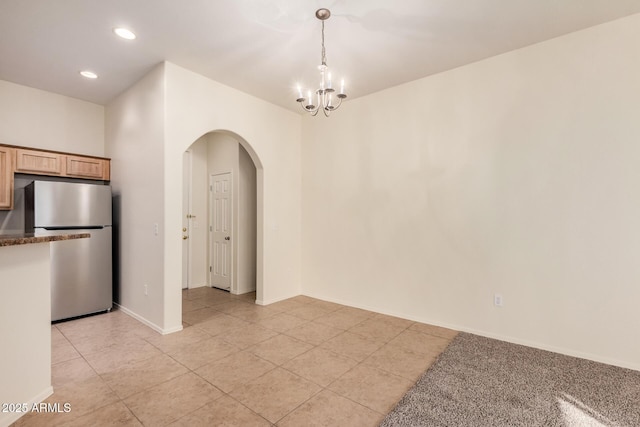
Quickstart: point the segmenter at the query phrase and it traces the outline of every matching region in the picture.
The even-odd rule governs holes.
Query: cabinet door
[[[7,147],[0,147],[0,210],[9,210],[13,209],[14,173],[14,167],[15,149]]]
[[[66,176],[94,179],[103,179],[104,173],[104,160],[100,159],[78,156],[66,155]]]
[[[110,160],[108,159],[104,159],[103,162],[103,174],[102,179],[106,181],[110,181]]]
[[[16,172],[33,174],[54,175],[62,175],[64,171],[63,169],[64,165],[63,160],[65,156],[59,154],[40,151],[21,149],[16,149]]]

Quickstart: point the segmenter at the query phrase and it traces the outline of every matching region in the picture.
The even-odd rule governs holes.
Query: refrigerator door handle
[[[71,226],[49,226],[47,227],[38,227],[45,230],[52,231],[74,230],[100,229],[106,228],[103,226],[75,226],[77,227]]]

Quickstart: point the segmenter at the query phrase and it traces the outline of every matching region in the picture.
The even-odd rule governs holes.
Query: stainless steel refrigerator
[[[25,229],[38,235],[83,232],[90,232],[90,238],[57,241],[51,243],[51,285],[52,321],[60,320],[110,310],[112,306],[112,205],[111,188],[107,185],[46,181],[35,181],[25,187]]]

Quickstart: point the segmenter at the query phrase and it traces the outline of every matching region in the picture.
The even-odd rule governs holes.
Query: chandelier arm
[[[345,97],[337,97],[336,96],[337,100],[336,102],[335,97],[331,103],[328,101],[328,97],[324,96],[319,104],[321,104],[321,107],[325,110],[330,111],[334,111],[338,109],[341,105],[344,98]],[[333,108],[328,108],[330,106]]]
[[[335,104],[333,110],[335,110],[339,108],[342,103],[343,98],[338,97],[338,100],[336,106]]]
[[[317,112],[322,106],[320,105],[315,105],[314,108],[307,108],[307,106],[302,106],[302,107],[305,111],[310,113],[313,115],[315,115]]]
[[[303,102],[300,102],[300,105],[303,110],[313,115],[317,114],[317,110],[321,107],[319,105],[314,108],[310,109],[306,107],[308,106],[303,105]]]

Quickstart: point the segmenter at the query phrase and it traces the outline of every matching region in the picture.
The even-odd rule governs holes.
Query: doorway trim
[[[192,247],[190,238],[191,226],[191,222],[190,218],[192,206],[191,205],[192,195],[191,191],[192,171],[192,154],[190,148],[183,153],[183,174],[182,217],[182,236],[183,240],[182,245],[183,252],[182,253],[182,289],[189,289],[191,284],[190,281],[191,267],[191,257]]]

